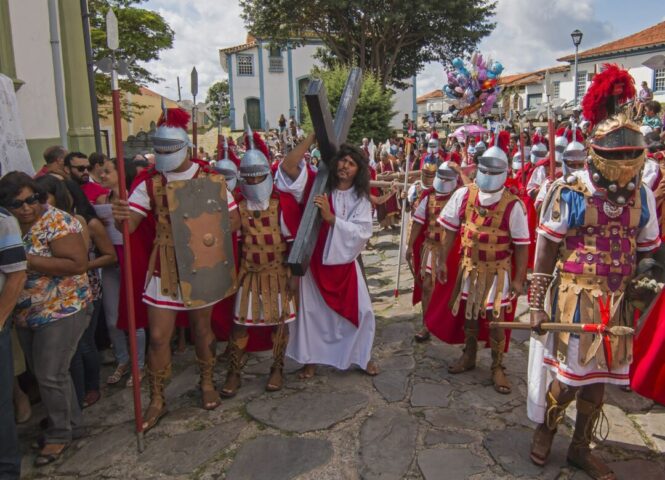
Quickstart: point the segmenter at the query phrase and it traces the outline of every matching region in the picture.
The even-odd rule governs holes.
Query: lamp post
[[[573,41],[575,47],[574,66],[574,94],[575,106],[579,105],[578,104],[578,50],[582,40],[583,34],[580,30],[576,29],[571,33],[571,37]]]

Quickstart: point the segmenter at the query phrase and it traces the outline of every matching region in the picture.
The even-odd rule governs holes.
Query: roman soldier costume
[[[629,365],[632,360],[632,337],[606,334],[606,329],[615,326],[633,326],[633,309],[625,292],[635,272],[638,259],[660,245],[653,193],[642,184],[640,177],[645,157],[644,139],[637,125],[617,106],[635,96],[634,81],[628,72],[614,65],[604,65],[604,70],[596,75],[582,103],[585,117],[595,127],[589,140],[589,154],[586,170],[574,172],[562,181],[555,182],[544,202],[538,233],[538,248],[530,292],[531,323],[537,330],[542,321],[584,324],[595,330],[594,334],[549,333],[544,345],[544,362],[554,379],[533,402],[530,418],[539,423],[533,438],[531,458],[535,464],[545,465],[555,433],[568,405],[577,400],[576,424],[567,459],[595,479],[615,478],[610,469],[591,452],[590,446],[597,423],[602,417],[604,383],[629,385]],[[539,389],[530,387],[543,377],[537,364],[529,370],[530,393]]]
[[[475,183],[457,190],[441,212],[439,221],[446,229],[456,233],[461,230],[461,242],[462,256],[450,303],[450,316],[455,317],[459,311],[464,312],[464,352],[460,359],[449,367],[449,373],[460,373],[475,368],[479,332],[489,317],[493,319],[504,318],[504,313],[512,311],[512,302],[513,260],[516,266],[514,280],[521,285],[526,275],[527,249],[530,242],[526,212],[522,202],[508,189],[504,188],[509,166],[506,153],[497,146],[492,146],[480,157]],[[508,393],[512,390],[503,370],[502,361],[507,344],[504,330],[491,330],[490,335],[490,344],[492,351],[492,376],[495,389],[500,393]],[[452,234],[448,231],[444,245],[446,257],[451,254]],[[514,260],[513,251],[520,252]],[[447,259],[441,257],[440,266]]]
[[[273,344],[273,361],[266,391],[276,391],[282,388],[282,373],[288,336],[287,323],[293,321],[296,315],[296,292],[289,287],[291,273],[286,264],[289,248],[298,228],[301,212],[299,204],[291,194],[279,191],[274,185],[274,177],[268,160],[269,152],[260,136],[247,127],[245,155],[241,159],[239,168],[240,188],[243,198],[238,202],[241,219],[240,244],[241,252],[234,316],[235,327],[232,333],[229,348],[229,365],[226,382],[220,394],[226,397],[233,397],[240,385],[244,353],[250,337],[244,327],[273,326],[272,340]],[[258,182],[251,180],[263,178]]]
[[[168,192],[197,179],[210,177],[213,190],[205,191],[201,200],[204,204],[219,205],[218,211],[225,210],[230,213],[237,208],[232,196],[223,186],[224,182],[202,162],[193,159],[185,171],[178,170],[188,161],[188,149],[191,145],[186,130],[190,115],[180,108],[171,108],[162,112],[153,140],[156,156],[155,167],[147,171],[133,190],[129,200],[130,210],[144,217],[154,218],[154,233],[151,252],[147,264],[147,274],[143,294],[143,302],[154,309],[188,312],[209,307],[222,300],[229,293],[221,289],[204,300],[197,296],[202,290],[182,277],[183,272],[192,270],[192,266],[180,263],[174,232],[172,213],[179,207],[169,200]],[[166,412],[164,388],[171,372],[170,351],[166,354],[162,350],[149,354],[146,372],[150,385],[150,404],[145,414],[145,430],[152,428]],[[210,410],[215,408],[221,403],[213,382],[213,372],[215,364],[215,348],[206,337],[213,335],[208,322],[207,328],[193,329],[194,334],[204,336],[195,338],[197,359],[200,370],[200,384],[204,408]],[[227,219],[226,230],[220,217],[221,231],[200,232],[200,223],[191,223],[192,240],[189,247],[194,255],[194,248],[222,247],[208,250],[208,270],[202,274],[207,275],[214,269],[226,270],[219,262],[223,246],[230,241],[230,227]],[[203,213],[196,207],[183,216],[194,218]],[[209,241],[198,242],[199,236]]]
[[[459,177],[456,171],[450,168],[448,162],[443,162],[436,171],[436,175],[432,186],[424,191],[414,213],[413,220],[410,228],[408,241],[407,258],[413,258],[414,270],[417,274],[422,290],[422,300],[423,322],[431,300],[434,286],[436,282],[435,273],[436,259],[440,251],[440,244],[443,238],[444,229],[437,221],[441,211],[457,187]],[[425,328],[415,336],[416,340],[421,342],[429,339],[429,333]],[[419,239],[422,239],[416,256],[412,256],[416,250],[415,246]]]

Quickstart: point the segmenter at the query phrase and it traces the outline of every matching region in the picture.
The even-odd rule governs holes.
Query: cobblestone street
[[[417,345],[412,338],[421,321],[420,306],[413,310],[409,290],[412,280],[406,265],[402,270],[402,294],[397,301],[393,295],[399,234],[383,233],[373,238],[374,249],[362,255],[378,321],[374,352],[382,373],[372,379],[359,370],[346,372],[320,367],[315,379],[299,381],[294,373],[300,366],[287,361],[287,385],[281,392],[270,394],[263,390],[271,362],[270,352],[251,356],[244,370],[243,384],[237,397],[223,402],[222,407],[212,412],[202,411],[197,387],[198,373],[191,345],[184,355],[174,357],[174,375],[166,391],[170,414],[145,437],[146,450],[138,455],[133,430],[132,391],[126,388],[106,388],[101,401],[83,412],[90,435],[73,443],[62,460],[39,471],[31,465],[35,454],[29,447],[38,432],[42,411],[38,409],[29,424],[21,428],[24,478],[73,478],[154,479],[161,478],[282,480],[367,479],[507,479],[512,478],[581,479],[589,477],[566,465],[565,457],[575,409],[569,408],[566,424],[560,427],[548,466],[542,470],[527,458],[533,424],[527,420],[525,408],[528,334],[515,334],[505,362],[514,387],[510,395],[497,394],[490,383],[490,350],[481,351],[477,369],[454,377],[445,367],[459,356],[461,349],[435,340]],[[596,448],[621,478],[665,479],[665,408],[632,393],[609,386],[605,411],[610,421],[610,436]],[[225,364],[217,367],[218,386],[225,376]],[[526,311],[522,304],[517,313]]]

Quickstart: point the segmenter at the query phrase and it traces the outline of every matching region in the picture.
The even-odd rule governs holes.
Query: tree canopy
[[[359,144],[363,137],[378,139],[388,138],[391,134],[390,122],[395,113],[393,109],[393,92],[388,89],[383,89],[377,77],[370,72],[365,72],[360,94],[348,135],[347,142],[354,144]],[[312,73],[312,77],[322,79],[325,87],[332,115],[334,116],[350,71],[349,67],[339,66],[329,70],[315,69]],[[308,108],[303,125],[304,130],[312,132],[313,128]]]
[[[110,56],[111,52],[107,47],[106,26],[105,18],[109,8],[113,8],[118,21],[118,28],[120,47],[116,52],[117,57],[129,63],[130,78],[121,78],[120,83],[123,91],[138,94],[140,86],[149,83],[154,83],[162,80],[150,72],[143,64],[160,58],[160,52],[173,47],[174,32],[164,19],[158,12],[136,7],[146,0],[88,0],[90,17],[90,32],[94,62],[98,62],[102,59]],[[109,109],[110,85],[109,76],[97,71],[95,80],[98,102],[101,110],[100,114]],[[136,105],[132,108],[136,113]]]
[[[229,89],[229,84],[227,79],[212,84],[208,90],[205,102],[208,106],[208,112],[215,125],[222,119],[222,120],[228,117],[230,108]]]
[[[490,34],[495,25],[492,21],[496,2],[488,0],[413,0],[406,2],[399,0],[240,0],[245,24],[253,35],[281,46],[289,42],[295,45],[302,43],[305,38],[318,37],[328,49],[321,57],[325,66],[335,63],[358,66],[375,74],[384,88],[389,85],[404,87],[403,81],[415,75],[427,62],[436,61],[448,63],[456,56],[464,56],[476,48],[481,39]]]

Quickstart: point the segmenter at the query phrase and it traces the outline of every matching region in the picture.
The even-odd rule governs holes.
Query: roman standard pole
[[[394,293],[396,299],[399,295],[399,289],[401,274],[401,263],[404,240],[406,219],[405,218],[407,198],[402,199],[401,218],[400,243],[399,244],[397,265],[396,282]],[[405,152],[406,161],[404,181],[403,192],[408,192],[409,184],[408,185],[409,177],[409,159],[411,151],[412,142],[412,138],[408,137],[406,140],[406,147]]]
[[[217,129],[218,127],[217,144],[217,160],[221,160],[223,157],[223,147],[222,124],[222,111],[223,107],[222,100],[222,95],[221,90],[218,94],[218,101],[219,107],[218,118],[218,122]]]
[[[553,114],[550,100],[551,90],[550,80],[551,80],[549,69],[545,75],[545,90],[547,105],[548,133],[548,141],[550,164],[550,179],[553,183],[555,179],[555,170],[556,166],[555,153],[555,130]]]
[[[125,219],[122,223],[122,231],[124,250],[124,271],[125,289],[127,297],[128,331],[131,361],[131,373],[133,381],[133,395],[137,446],[140,453],[144,450],[143,437],[143,422],[141,404],[141,384],[139,374],[136,335],[136,326],[133,289],[132,266],[129,225]],[[121,200],[127,200],[127,195],[122,138],[120,95],[115,52],[119,47],[119,41],[117,19],[112,9],[109,9],[106,18],[108,48],[112,51],[112,67],[111,78],[114,133],[118,174],[119,194]]]
[[[192,158],[198,158],[197,127],[197,113],[196,96],[198,92],[198,75],[197,71],[194,66],[191,73],[191,93],[193,97],[192,119],[194,154],[193,152]]]

